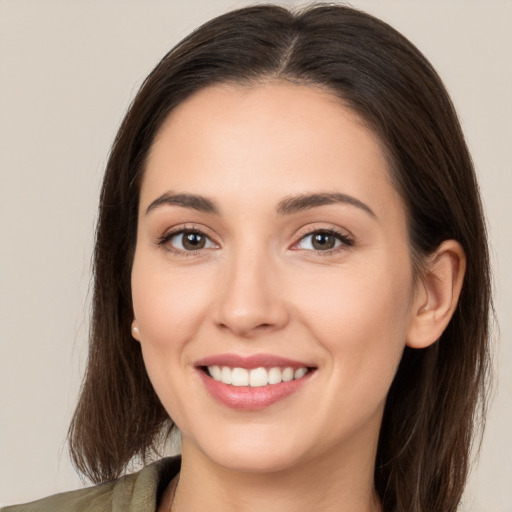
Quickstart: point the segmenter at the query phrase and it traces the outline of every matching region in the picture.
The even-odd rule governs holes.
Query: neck
[[[344,454],[339,450],[334,450],[328,458],[306,460],[301,464],[283,470],[261,473],[242,472],[223,467],[216,464],[184,440],[182,469],[172,505],[172,512],[187,512],[206,509],[210,512],[262,512],[310,512],[314,511],[331,512],[380,512],[381,508],[374,487],[374,474],[375,445],[364,450],[363,457],[361,450],[346,450]]]

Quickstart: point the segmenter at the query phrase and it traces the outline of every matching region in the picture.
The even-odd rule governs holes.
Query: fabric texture
[[[168,483],[179,472],[181,463],[180,456],[162,459],[145,467],[138,472],[121,477],[117,480],[78,490],[58,494],[29,503],[0,508],[0,512],[152,512],[156,512],[159,501]]]

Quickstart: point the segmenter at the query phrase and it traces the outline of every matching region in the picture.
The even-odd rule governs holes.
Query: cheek
[[[410,319],[413,291],[412,278],[406,261],[405,266],[395,265],[373,265],[357,270],[342,267],[335,273],[311,275],[307,284],[308,294],[301,297],[301,305],[298,309],[302,311],[303,321],[328,353],[335,373],[339,373],[340,379],[347,380],[364,390],[364,380],[368,383],[379,381],[379,388],[387,390],[393,378],[404,348]]]
[[[134,316],[138,323],[142,340],[163,350],[168,349],[176,349],[177,345],[191,338],[199,327],[201,315],[212,295],[210,283],[204,273],[198,272],[179,272],[162,262],[148,261],[142,256],[138,258],[136,254],[132,272],[132,295]]]
[[[144,254],[136,254],[132,271],[132,295],[134,315],[140,331],[140,341],[145,367],[156,393],[167,411],[172,414],[173,420],[178,424],[186,424],[187,401],[190,397],[190,393],[185,395],[185,402],[182,395],[171,390],[179,390],[183,379],[183,371],[190,371],[187,350],[194,341],[204,319],[204,311],[208,311],[208,303],[212,296],[210,281],[200,272],[177,272],[164,262],[158,261]]]
[[[409,273],[397,271],[389,266],[379,265],[370,270],[366,269],[341,268],[337,271],[310,273],[306,282],[301,282],[301,290],[297,294],[302,304],[301,309],[307,311],[310,317],[316,320],[328,330],[335,325],[359,327],[365,332],[373,327],[382,330],[383,334],[395,330],[406,323],[409,316],[413,293],[412,280]]]

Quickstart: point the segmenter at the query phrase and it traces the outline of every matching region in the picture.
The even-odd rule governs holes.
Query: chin
[[[197,442],[183,438],[183,451],[198,451],[214,464],[230,471],[249,473],[269,473],[287,470],[302,463],[305,458],[305,451],[281,432],[276,440],[276,435],[265,435],[261,432],[256,432],[247,425],[243,434],[215,435],[215,439],[204,442]]]
[[[248,447],[244,447],[239,450],[235,449],[231,450],[222,450],[222,453],[212,453],[213,461],[227,470],[245,473],[262,474],[279,472],[288,470],[299,465],[301,460],[297,453],[287,453],[270,446],[263,449],[252,450]]]

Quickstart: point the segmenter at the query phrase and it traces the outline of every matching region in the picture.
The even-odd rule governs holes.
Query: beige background
[[[69,463],[65,443],[67,427],[78,390],[86,356],[85,344],[88,306],[89,266],[99,185],[110,145],[123,114],[144,77],[171,46],[200,23],[225,10],[251,2],[220,0],[0,0],[0,449],[0,504],[25,501],[82,485]],[[512,196],[512,2],[508,0],[428,0],[354,0],[352,4],[384,18],[415,42],[439,70],[458,108],[481,181],[490,226],[496,281],[496,305],[502,334],[495,351],[500,376],[480,459],[462,510],[477,512],[512,512],[512,344],[512,229],[510,225]]]

